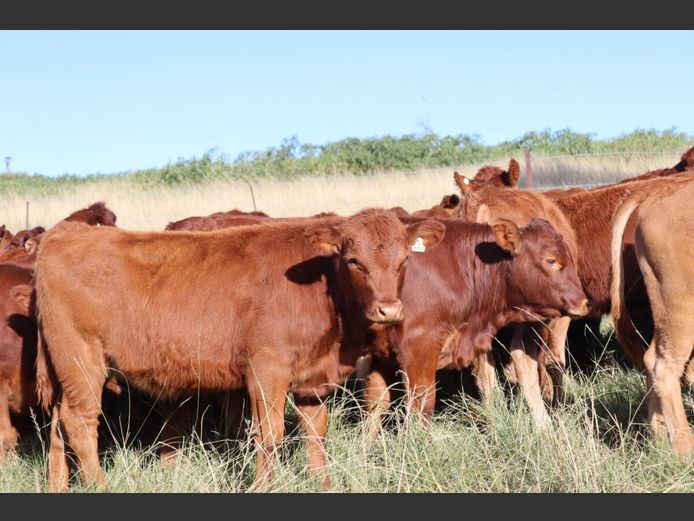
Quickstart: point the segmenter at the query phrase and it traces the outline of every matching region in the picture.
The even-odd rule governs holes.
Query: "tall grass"
[[[568,378],[568,402],[553,411],[553,426],[541,431],[533,425],[523,401],[512,393],[489,408],[467,395],[458,395],[444,403],[429,426],[399,408],[392,411],[389,423],[374,436],[368,422],[355,421],[356,403],[346,391],[332,401],[327,447],[331,492],[597,492],[694,491],[694,465],[679,461],[662,441],[651,439],[645,432],[644,379],[639,373],[608,363],[591,374],[578,374]],[[109,492],[232,492],[253,491],[254,455],[250,442],[202,442],[194,435],[187,439],[176,469],[166,467],[156,457],[156,447],[113,446],[102,457]],[[274,480],[264,490],[278,492],[320,492],[320,484],[306,473],[304,447],[296,430],[284,441]],[[18,454],[0,468],[0,492],[38,492],[46,489],[46,454],[39,448],[28,454]],[[290,431],[296,424],[292,404],[288,405]],[[89,491],[77,482],[74,491]],[[691,398],[686,405],[691,413]]]
[[[237,208],[245,211],[262,210],[273,216],[305,216],[327,211],[348,215],[367,207],[384,207],[401,206],[410,211],[431,207],[439,202],[443,195],[457,192],[452,173],[454,169],[467,176],[473,176],[481,164],[493,164],[505,168],[510,160],[508,156],[476,164],[369,175],[307,176],[287,179],[261,178],[250,183],[237,179],[221,179],[192,184],[142,186],[122,178],[111,178],[70,187],[44,195],[8,192],[0,196],[0,223],[15,231],[26,226],[26,202],[29,201],[29,225],[51,226],[77,209],[103,199],[118,216],[118,225],[127,229],[162,230],[168,222],[194,215],[206,215],[213,212]],[[677,163],[682,150],[665,154],[633,154],[629,155],[533,157],[533,174],[536,188],[609,183],[653,169],[669,167]],[[522,171],[522,184],[526,179],[525,163],[519,155]]]

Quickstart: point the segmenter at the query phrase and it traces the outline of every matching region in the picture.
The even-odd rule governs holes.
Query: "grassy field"
[[[651,439],[645,426],[644,376],[619,365],[608,352],[592,370],[569,373],[567,403],[553,410],[553,428],[541,432],[534,427],[522,399],[510,390],[489,409],[467,394],[453,394],[442,403],[432,423],[426,427],[397,408],[374,440],[367,436],[373,426],[357,420],[357,404],[347,390],[333,399],[327,447],[332,490],[339,492],[597,492],[694,491],[694,466],[677,460],[663,441]],[[171,220],[236,208],[249,211],[255,208],[247,180],[212,176],[195,183],[140,183],[126,176],[113,176],[41,190],[27,190],[25,185],[0,190],[0,221],[14,231],[25,226],[27,200],[29,204],[29,225],[49,227],[78,208],[102,199],[118,214],[118,225],[126,229],[161,230]],[[453,169],[471,177],[482,163],[506,167],[510,156],[519,159],[525,180],[523,155],[512,154],[460,166],[424,167],[378,174],[291,175],[284,179],[269,175],[251,179],[256,208],[275,216],[301,216],[330,210],[347,215],[368,206],[402,206],[409,211],[433,206],[446,194],[456,192],[452,174]],[[102,457],[110,492],[224,492],[249,491],[254,475],[254,455],[249,443],[191,437],[175,470],[160,464],[155,447],[113,443]],[[685,147],[673,151],[599,155],[537,156],[533,158],[535,187],[591,185],[611,182],[649,170],[675,165]],[[35,428],[25,435],[22,450],[0,466],[0,492],[38,492],[46,489],[45,421],[37,418]],[[296,431],[287,438],[270,492],[319,491],[319,484],[304,472],[305,452]],[[289,404],[287,426],[291,432],[296,425],[294,410]],[[685,392],[685,402],[689,415],[694,410],[693,396]]]
[[[663,441],[650,439],[645,428],[644,379],[638,372],[622,368],[609,359],[602,361],[600,368],[588,373],[576,373],[568,378],[568,402],[552,411],[553,427],[543,431],[533,426],[522,399],[509,391],[489,409],[468,395],[456,394],[443,401],[431,425],[426,426],[396,407],[387,427],[369,439],[370,424],[355,419],[356,400],[347,391],[333,400],[327,447],[332,492],[689,492],[694,491],[694,465],[677,461]],[[253,491],[254,459],[250,443],[222,441],[202,443],[198,437],[189,437],[177,468],[166,468],[156,457],[156,447],[112,446],[102,457],[109,492],[230,492]],[[0,492],[39,492],[45,490],[46,460],[39,438],[35,433],[22,454],[13,456],[0,469]],[[276,492],[320,492],[320,485],[304,471],[305,455],[300,436],[296,432],[286,438],[274,480],[266,490]],[[290,431],[295,424],[293,409],[289,403],[287,424]],[[687,412],[692,412],[692,396],[686,395]],[[72,491],[89,491],[78,485]]]
[[[252,181],[252,193],[248,182],[237,179],[214,180],[193,184],[143,186],[124,178],[106,178],[102,181],[69,186],[45,195],[10,192],[1,195],[0,220],[13,232],[26,226],[26,202],[29,201],[29,225],[49,227],[75,210],[102,199],[118,216],[118,225],[127,229],[162,230],[168,222],[193,215],[206,215],[213,212],[235,208],[247,211],[257,208],[273,216],[305,216],[327,211],[348,215],[366,207],[377,206],[384,207],[401,206],[409,211],[427,208],[439,203],[443,195],[459,191],[453,181],[452,171],[456,170],[464,175],[473,176],[481,164],[494,164],[506,168],[509,156],[475,164],[368,175],[299,176],[285,180],[269,177]],[[677,163],[682,151],[668,153],[619,155],[539,157],[533,158],[533,174],[536,187],[592,185],[612,182],[653,169],[669,167]],[[526,178],[523,156],[518,156],[522,171],[522,184]]]

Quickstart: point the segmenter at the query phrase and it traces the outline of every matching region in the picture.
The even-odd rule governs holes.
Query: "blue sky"
[[[579,132],[594,132],[599,137],[614,137],[638,128],[676,128],[694,134],[692,112],[694,31],[655,31],[95,31],[1,31],[0,36],[0,170],[4,172],[4,156],[12,156],[12,170],[51,175],[106,173],[161,166],[168,162],[200,155],[213,148],[233,159],[243,151],[264,149],[296,134],[300,141],[318,144],[345,138],[405,134],[430,129],[438,134],[478,134],[487,145],[517,137],[530,130],[570,128]]]

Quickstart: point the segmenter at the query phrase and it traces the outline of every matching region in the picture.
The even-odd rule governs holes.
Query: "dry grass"
[[[401,206],[410,211],[430,207],[438,203],[443,195],[458,191],[452,179],[453,168],[440,168],[366,176],[347,175],[326,177],[307,177],[289,181],[261,180],[253,182],[253,191],[257,208],[273,216],[302,216],[327,211],[348,215],[366,207],[378,206],[383,207]],[[49,227],[76,209],[103,199],[118,216],[118,225],[127,229],[162,230],[168,222],[193,215],[206,215],[213,212],[235,208],[247,211],[253,210],[250,185],[241,181],[223,181],[183,187],[162,187],[148,190],[129,182],[110,180],[86,185],[56,195],[30,199],[29,224]],[[536,187],[605,183],[615,181],[653,169],[671,166],[679,160],[678,154],[661,155],[536,157],[532,160]],[[25,227],[27,196],[9,195],[3,198],[0,210],[0,221],[13,231]],[[481,164],[454,168],[464,175],[473,176]],[[508,157],[490,163],[503,167],[508,164]],[[523,158],[517,158],[521,161],[524,179],[525,173]]]
[[[694,488],[694,468],[689,461],[679,461],[665,443],[645,435],[644,377],[636,371],[619,369],[607,359],[595,373],[567,376],[568,403],[553,410],[553,426],[543,431],[534,426],[522,398],[509,394],[490,407],[462,394],[449,399],[427,427],[400,408],[392,412],[392,421],[373,438],[370,423],[352,419],[352,409],[357,406],[348,393],[332,401],[327,447],[327,464],[333,492],[692,492]],[[109,492],[251,492],[256,458],[250,441],[237,443],[220,440],[203,444],[196,436],[188,439],[176,470],[168,469],[158,459],[155,446],[113,446],[101,457]],[[37,440],[33,448],[12,456],[0,469],[0,492],[42,492],[46,490],[46,452]],[[296,430],[284,440],[275,478],[266,490],[274,492],[319,492],[320,484],[306,473],[306,453]],[[296,425],[292,403],[288,403],[289,425]],[[686,409],[691,413],[691,395],[685,392]],[[75,481],[75,492],[90,491]]]

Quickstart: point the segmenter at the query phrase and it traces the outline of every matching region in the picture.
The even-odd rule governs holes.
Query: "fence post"
[[[248,183],[252,199],[253,207],[254,211],[257,211],[255,198],[254,197],[254,193],[252,184],[249,181]]]
[[[26,225],[25,229],[29,230],[29,201],[26,201]]]
[[[532,169],[530,147],[526,147],[524,152],[525,158],[525,164],[527,180],[527,184],[526,188],[533,190],[534,186]]]

